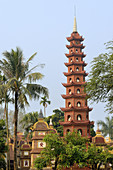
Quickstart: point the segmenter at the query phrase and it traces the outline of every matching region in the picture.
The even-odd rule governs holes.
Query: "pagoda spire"
[[[76,20],[76,16],[74,16],[74,21],[73,32],[77,32],[77,25]]]

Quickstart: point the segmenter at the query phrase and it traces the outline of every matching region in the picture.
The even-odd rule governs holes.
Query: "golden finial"
[[[76,17],[76,9],[74,5],[74,21],[73,32],[77,32],[77,28]]]

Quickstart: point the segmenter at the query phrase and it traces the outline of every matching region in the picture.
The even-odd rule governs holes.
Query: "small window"
[[[29,167],[29,160],[24,160],[24,167]]]
[[[77,48],[76,50],[76,54],[78,52]]]
[[[86,120],[88,120],[88,113],[86,116]]]
[[[72,78],[69,78],[69,82],[71,83],[72,82]]]
[[[81,105],[81,103],[79,102],[77,102],[77,106],[80,107]]]
[[[78,134],[82,135],[82,131],[83,130],[79,129],[77,130]]]
[[[24,151],[24,155],[26,156],[30,154],[29,153],[28,151]]]
[[[72,68],[70,68],[70,72],[72,72]]]
[[[77,66],[76,71],[79,71],[79,68]]]
[[[68,114],[67,121],[71,121],[71,116],[69,115]]]
[[[71,89],[69,89],[69,94],[71,94]]]
[[[71,53],[73,53],[73,50],[71,50]]]
[[[80,89],[77,89],[77,94],[81,93],[80,92]]]
[[[78,62],[78,58],[76,58],[77,63]]]
[[[70,129],[67,129],[67,133],[71,132],[70,131]]]
[[[77,120],[82,120],[81,115],[77,115]]]
[[[71,57],[70,62],[72,62],[73,61]]]
[[[69,107],[71,107],[71,103],[69,101],[68,106]]]
[[[81,80],[78,78],[77,77],[76,82],[79,82]]]

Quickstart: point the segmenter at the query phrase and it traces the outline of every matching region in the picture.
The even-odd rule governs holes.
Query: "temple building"
[[[65,136],[66,134],[66,133],[75,131],[79,132],[82,136],[88,136],[90,139],[90,126],[94,124],[94,122],[89,121],[89,111],[91,111],[93,109],[88,107],[86,98],[87,94],[85,92],[84,88],[85,83],[86,85],[85,78],[87,75],[88,74],[84,71],[84,67],[87,65],[83,60],[86,55],[82,52],[82,49],[85,47],[82,42],[84,39],[79,34],[77,31],[76,17],[74,17],[74,24],[73,31],[70,37],[67,38],[67,39],[70,44],[65,46],[68,48],[69,52],[68,54],[65,54],[68,59],[68,62],[66,63],[65,64],[68,69],[68,72],[64,72],[64,74],[67,78],[67,83],[63,83],[63,85],[66,89],[66,94],[61,96],[65,99],[65,107],[60,109],[63,111],[64,111],[64,122],[60,122],[61,125],[63,125],[63,132]]]

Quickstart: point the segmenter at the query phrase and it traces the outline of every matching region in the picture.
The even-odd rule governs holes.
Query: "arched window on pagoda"
[[[73,53],[73,50],[71,50],[71,53]]]
[[[80,80],[77,76],[76,82],[80,82]]]
[[[70,130],[70,129],[67,129],[66,133],[72,132]]]
[[[71,57],[70,62],[72,62],[73,61]]]
[[[86,120],[88,120],[88,113],[86,116]]]
[[[77,63],[78,62],[78,58],[76,58]]]
[[[76,54],[78,52],[77,48],[76,50]]]
[[[82,135],[82,129],[78,129],[77,132],[78,134]]]
[[[72,82],[72,78],[69,78],[69,82],[71,83]]]
[[[71,107],[71,102],[69,102],[68,105],[68,107]]]
[[[79,68],[77,66],[76,71],[79,71]]]
[[[81,93],[80,92],[80,89],[77,89],[77,94]]]
[[[70,72],[72,72],[72,68],[70,68]]]
[[[77,102],[77,106],[80,107],[81,105],[81,103],[79,102]]]
[[[67,117],[67,121],[71,121],[71,116],[69,114]]]
[[[69,94],[71,94],[71,89],[69,89]]]
[[[82,118],[80,114],[78,115],[77,116],[77,120],[82,120]]]

